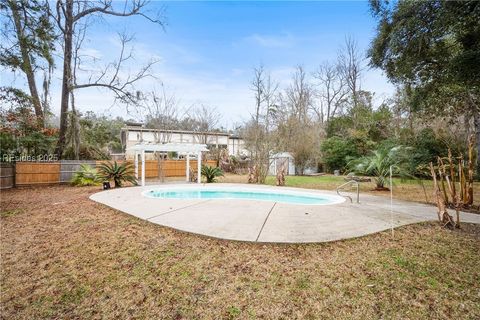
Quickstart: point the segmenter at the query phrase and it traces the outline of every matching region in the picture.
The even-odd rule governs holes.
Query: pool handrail
[[[359,203],[359,182],[355,180],[351,180],[344,183],[336,188],[336,191],[339,196],[345,197],[350,199],[351,203],[353,203],[353,198],[348,195],[344,195],[340,194],[340,190],[349,185],[354,184],[356,187],[356,195],[357,195],[356,199],[356,203]]]

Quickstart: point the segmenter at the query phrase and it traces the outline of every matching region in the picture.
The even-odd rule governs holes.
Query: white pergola
[[[145,187],[145,152],[175,152],[186,155],[186,181],[189,182],[190,180],[190,155],[195,154],[197,155],[197,183],[201,183],[201,166],[202,152],[208,151],[207,146],[204,144],[165,143],[167,144],[137,144],[126,149],[135,152],[135,158],[134,162],[135,166],[135,176],[138,180],[138,157],[140,154],[142,167],[141,178],[141,185]]]

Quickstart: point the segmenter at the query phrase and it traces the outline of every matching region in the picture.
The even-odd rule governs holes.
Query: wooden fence
[[[4,189],[11,188],[15,185],[15,174],[14,169],[15,171],[14,165],[10,163],[0,163],[0,189]]]
[[[81,164],[87,164],[95,168],[106,161],[89,161],[67,160],[63,160],[59,162],[18,162],[14,165],[1,163],[1,187],[2,189],[14,186],[23,186],[47,184],[69,183],[74,173],[79,170]],[[160,177],[159,172],[163,172],[163,177],[181,177],[186,175],[186,160],[163,160],[160,165],[158,160],[147,160],[145,163],[145,178],[155,178]],[[190,160],[190,167],[195,173],[197,168],[197,160]],[[216,166],[216,161],[209,160],[202,163],[211,166]],[[141,163],[139,163],[139,178],[141,178]],[[124,161],[116,161],[120,163]]]
[[[60,163],[60,183],[69,183],[71,180],[75,172],[77,172],[80,168],[82,164],[85,164],[95,168],[96,164],[96,161],[92,160],[91,161],[85,160],[61,160]]]
[[[60,183],[60,169],[61,165],[60,162],[50,163],[52,162],[17,162],[15,165],[15,185],[18,186],[32,185],[45,184],[51,184]]]

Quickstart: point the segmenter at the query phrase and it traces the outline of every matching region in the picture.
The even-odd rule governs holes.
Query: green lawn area
[[[397,199],[413,201],[425,203],[434,203],[433,196],[433,182],[429,180],[403,179],[393,178],[393,197]],[[337,187],[346,182],[344,176],[324,175],[319,176],[286,176],[286,186],[312,189],[335,190]],[[373,191],[375,185],[372,178],[372,182],[364,182],[360,183],[360,189],[362,193],[366,193],[383,196],[390,197],[390,192],[386,191]],[[228,174],[223,178],[219,182],[242,183],[246,183],[249,178],[245,175],[238,175]],[[474,205],[480,205],[480,182],[474,182]],[[274,176],[267,176],[266,184],[275,185],[276,180]]]
[[[356,239],[322,244],[287,245],[245,243],[219,240],[189,234],[152,224],[90,201],[87,196],[98,191],[98,187],[77,188],[65,186],[2,190],[0,249],[1,318],[8,319],[254,319],[480,319],[480,226],[464,224],[463,229],[452,231],[443,229],[436,223],[417,224],[396,229],[394,238],[388,231]],[[318,178],[292,177],[289,183],[318,183]],[[322,177],[321,180],[338,181],[336,177]]]
[[[287,186],[296,187],[305,187],[309,185],[327,185],[333,183],[336,185],[343,183],[344,181],[343,177],[330,175],[323,176],[286,176],[286,182]],[[266,183],[274,185],[275,183],[275,176],[269,176]]]

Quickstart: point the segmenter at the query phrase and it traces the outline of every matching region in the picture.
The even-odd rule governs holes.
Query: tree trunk
[[[474,111],[474,119],[475,135],[477,151],[476,164],[477,172],[477,176],[480,175],[480,114],[478,111]]]
[[[436,173],[433,166],[433,162],[430,162],[430,171],[433,179],[434,185],[434,198],[436,202],[438,211],[437,210],[439,220],[443,225],[445,227],[451,228],[455,228],[456,225],[452,218],[449,214],[446,208],[446,202],[441,193],[437,182]],[[459,218],[457,215],[457,221]]]
[[[277,171],[276,178],[276,186],[285,186],[285,168],[283,164],[278,172]]]
[[[26,75],[32,101],[38,125],[42,128],[44,127],[44,116],[42,107],[38,93],[31,61],[31,58],[28,51],[25,37],[23,31],[23,27],[21,21],[21,16],[16,1],[8,1],[11,10],[20,49],[22,57],[22,66],[21,68]]]
[[[473,136],[472,134],[469,138],[468,155],[468,179],[467,186],[465,191],[467,195],[466,204],[469,205],[473,205],[473,187],[474,165],[474,158],[473,154],[474,146]],[[477,136],[477,140],[478,142],[478,138]]]
[[[65,17],[64,32],[63,36],[64,38],[64,59],[62,83],[61,103],[60,118],[60,124],[59,137],[56,149],[56,153],[60,159],[61,158],[65,147],[68,122],[67,121],[68,115],[69,95],[71,88],[70,86],[71,82],[71,68],[73,45],[73,0],[67,0],[66,3]]]
[[[75,101],[73,92],[70,92],[71,98],[72,113],[71,114],[71,131],[72,137],[71,135],[72,148],[75,160],[79,160],[80,148],[81,141],[80,140],[80,129],[79,116],[76,110],[75,105]]]

